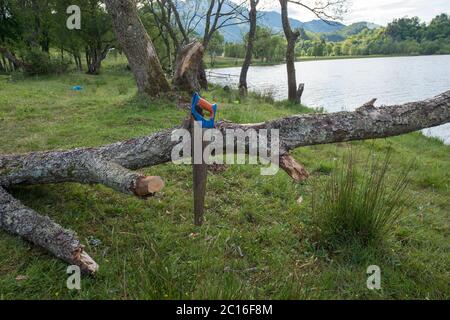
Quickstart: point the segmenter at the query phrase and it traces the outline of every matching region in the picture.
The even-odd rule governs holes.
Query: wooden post
[[[300,83],[298,87],[296,98],[296,103],[301,104],[301,100],[304,89],[304,83]]]

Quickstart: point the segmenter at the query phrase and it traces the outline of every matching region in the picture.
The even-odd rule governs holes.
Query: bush
[[[314,193],[312,204],[315,223],[319,237],[327,246],[354,240],[364,245],[383,240],[392,232],[399,219],[401,211],[401,203],[405,200],[404,191],[407,185],[407,172],[403,173],[400,178],[389,184],[387,175],[390,159],[390,151],[388,151],[383,159],[378,159],[374,157],[367,162],[364,168],[357,168],[354,157],[351,151],[341,164],[336,165],[329,178]]]
[[[40,50],[36,48],[27,51],[24,56],[24,60],[27,62],[28,66],[25,71],[27,75],[35,75],[60,74],[66,72],[71,62],[58,59],[52,57],[47,53]]]

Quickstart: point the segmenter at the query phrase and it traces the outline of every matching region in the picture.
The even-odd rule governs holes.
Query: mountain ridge
[[[365,27],[370,29],[378,26],[369,22],[360,22],[347,26],[341,22],[333,21],[329,21],[327,22],[319,19],[303,22],[294,18],[289,18],[292,29],[302,28],[306,31],[317,34],[324,34],[326,38],[335,39],[338,41],[343,38],[346,33],[346,28],[350,28],[349,33],[354,32],[353,30],[361,30]],[[229,21],[231,25],[220,29],[219,32],[223,35],[226,42],[237,43],[241,43],[245,34],[249,31],[249,25],[246,23],[242,24],[238,24],[239,20],[235,19]],[[270,28],[275,33],[282,33],[283,31],[280,12],[273,11],[258,11],[258,25]],[[199,35],[203,35],[205,25],[205,21],[200,21],[197,25],[195,30]],[[189,5],[189,0],[183,3],[185,4],[180,9],[181,12],[190,12],[192,6]],[[231,11],[231,7],[225,2],[223,6],[223,12]],[[207,10],[207,2],[200,4],[199,10]],[[249,15],[246,8],[243,13],[245,15]]]
[[[293,18],[289,18],[292,29],[301,28],[315,34],[323,34],[326,39],[333,41],[342,41],[348,36],[357,34],[366,28],[371,29],[379,28],[381,26],[370,22],[364,21],[357,22],[347,25],[340,22],[332,21],[327,22],[317,19],[304,22]],[[275,11],[260,11],[258,25],[270,28],[275,33],[282,33],[283,31],[281,20],[281,15]],[[224,37],[226,42],[238,43],[242,42],[243,37],[248,31],[248,27],[247,23],[242,25],[237,25],[220,29],[219,31]]]

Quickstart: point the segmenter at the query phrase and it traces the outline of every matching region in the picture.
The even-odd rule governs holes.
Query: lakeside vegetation
[[[446,14],[437,15],[429,24],[422,23],[417,17],[396,19],[385,27],[380,27],[369,29],[365,23],[361,23],[349,26],[336,33],[314,34],[300,29],[300,39],[296,46],[296,55],[298,60],[313,59],[321,59],[325,57],[343,57],[412,55],[450,54],[450,17]],[[270,29],[258,27],[255,45],[254,64],[264,63],[268,64],[280,63],[284,61],[284,53],[286,49],[286,42],[283,35],[273,33]],[[242,58],[245,53],[245,45],[241,43],[225,43],[222,51],[214,52],[222,54],[227,58]]]
[[[101,185],[65,184],[15,187],[9,191],[26,205],[76,231],[89,252],[101,266],[97,277],[83,277],[80,292],[66,289],[66,264],[18,237],[0,231],[0,299],[310,299],[314,298],[349,299],[448,299],[448,200],[450,196],[450,147],[417,132],[393,138],[308,147],[295,150],[293,154],[311,173],[310,180],[297,185],[283,172],[267,177],[259,175],[259,165],[230,166],[224,171],[208,175],[206,224],[200,229],[192,225],[192,168],[168,163],[139,171],[146,174],[161,175],[166,179],[166,188],[156,197],[144,200],[118,193]],[[133,77],[122,60],[106,59],[102,74],[95,76],[74,72],[58,76],[23,77],[19,73],[0,77],[0,130],[2,134],[0,153],[22,152],[96,146],[143,135],[180,124],[187,113],[169,99],[137,99]],[[335,163],[349,153],[350,147],[355,153],[355,166],[362,168],[369,155],[383,156],[388,149],[394,149],[387,175],[387,187],[392,188],[413,160],[416,164],[409,172],[410,182],[403,193],[410,200],[401,204],[401,218],[392,228],[393,235],[369,246],[353,241],[331,247],[323,245],[314,220],[312,197],[335,171]],[[219,105],[219,118],[241,123],[252,123],[315,110],[251,94],[243,101],[236,92],[211,86],[204,96]],[[373,291],[366,288],[367,265],[379,264],[382,274],[382,290]],[[82,91],[71,91],[72,85],[81,85]]]
[[[366,55],[344,56],[321,56],[317,57],[311,56],[307,56],[297,57],[296,62],[320,61],[325,60],[336,60],[359,59],[384,58],[395,57],[427,56],[425,55],[413,55],[409,54],[397,55],[383,55]],[[233,58],[221,56],[214,58],[214,64],[211,64],[211,58],[209,55],[205,55],[204,60],[206,67],[210,69],[226,68],[231,67],[241,67],[243,60],[242,58]],[[254,61],[251,66],[272,66],[286,63],[283,61],[275,62],[267,63],[269,62]]]

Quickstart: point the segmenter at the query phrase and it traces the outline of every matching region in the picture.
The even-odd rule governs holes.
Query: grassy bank
[[[62,184],[58,185],[15,187],[9,191],[25,204],[76,232],[87,246],[87,250],[100,265],[100,273],[94,278],[82,278],[82,291],[69,291],[66,287],[66,264],[18,238],[0,231],[0,299],[79,299],[204,299],[270,298],[275,299],[347,298],[360,299],[397,298],[448,299],[448,227],[450,188],[450,147],[416,133],[388,139],[308,147],[296,150],[292,153],[313,174],[305,184],[294,184],[286,174],[281,172],[274,176],[261,176],[258,165],[230,166],[226,171],[209,175],[208,186],[206,222],[201,229],[192,225],[192,167],[167,164],[141,170],[145,173],[163,176],[167,186],[160,195],[145,201],[121,194],[99,185]],[[6,153],[100,145],[146,134],[179,124],[186,113],[169,100],[153,101],[135,98],[135,83],[123,65],[107,64],[100,77],[75,73],[57,77],[27,78],[1,76],[0,81],[0,153]],[[402,210],[402,219],[396,227],[393,237],[380,244],[364,247],[352,242],[332,250],[321,247],[312,228],[311,199],[316,183],[327,179],[335,161],[342,158],[351,146],[356,152],[356,162],[364,162],[369,153],[383,153],[389,146],[394,149],[389,177],[393,181],[402,174],[402,169],[414,159],[415,164],[410,173],[411,181],[405,192],[411,199]],[[244,123],[257,122],[312,110],[283,103],[275,103],[253,96],[241,104],[235,96],[220,89],[213,89],[205,95],[219,104],[219,118]],[[371,291],[366,288],[366,271],[369,264],[381,267],[381,291]],[[72,85],[82,85],[83,91],[71,91]]]

